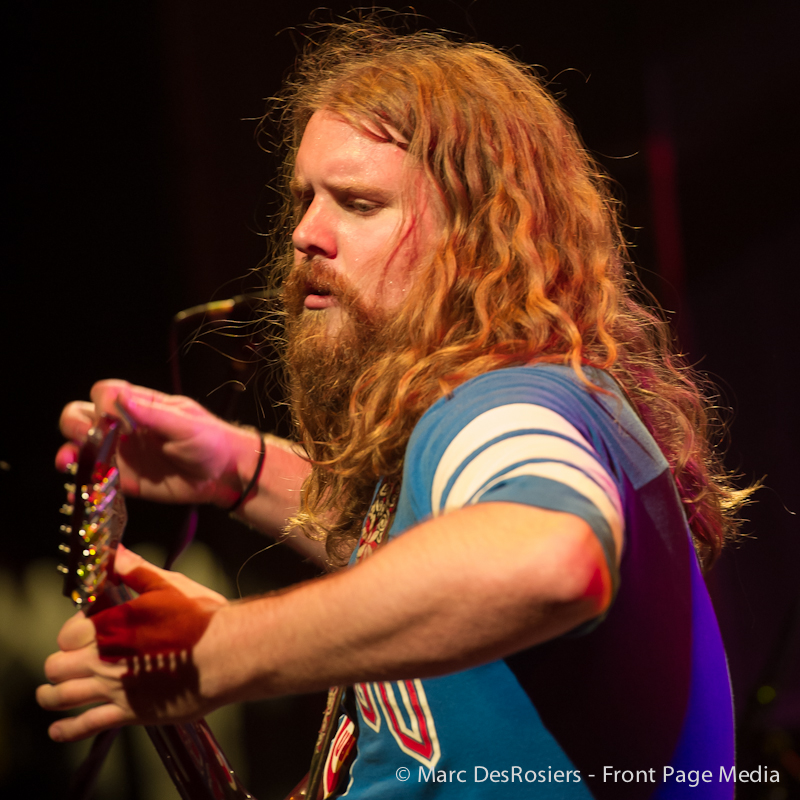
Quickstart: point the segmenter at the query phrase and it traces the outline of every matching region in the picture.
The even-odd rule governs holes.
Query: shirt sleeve
[[[482,376],[459,388],[452,397],[438,402],[422,419],[409,445],[405,479],[411,477],[412,498],[418,518],[434,517],[472,504],[499,501],[516,502],[547,509],[571,513],[588,522],[603,548],[615,588],[618,581],[619,556],[624,535],[624,517],[619,487],[607,462],[584,433],[591,422],[579,400],[537,385],[537,381],[508,370]]]

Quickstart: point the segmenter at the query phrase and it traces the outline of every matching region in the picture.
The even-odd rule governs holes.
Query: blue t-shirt
[[[610,393],[590,392],[570,368],[550,364],[494,371],[474,378],[434,404],[419,421],[409,441],[397,510],[389,535],[394,538],[423,520],[475,503],[509,501],[575,514],[590,524],[604,549],[615,588],[614,600],[606,614],[574,632],[482,666],[438,678],[359,684],[349,692],[346,708],[358,731],[357,750],[344,796],[351,798],[603,798],[681,798],[732,798],[734,785],[720,778],[720,768],[733,766],[733,720],[729,679],[720,634],[673,481],[663,455],[612,379],[592,369],[589,377]]]

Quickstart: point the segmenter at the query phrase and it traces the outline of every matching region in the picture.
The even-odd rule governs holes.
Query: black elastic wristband
[[[260,433],[260,440],[261,446],[258,461],[253,476],[247,486],[234,503],[226,510],[229,514],[235,512],[244,502],[259,480],[262,469],[264,464],[266,448],[264,436]]]

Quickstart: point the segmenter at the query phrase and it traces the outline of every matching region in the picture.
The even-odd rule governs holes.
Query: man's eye
[[[361,198],[352,198],[347,201],[347,206],[356,213],[365,215],[373,213],[381,208],[381,204],[377,202],[371,201]]]

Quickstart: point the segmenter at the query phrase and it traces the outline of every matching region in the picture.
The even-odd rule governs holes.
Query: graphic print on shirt
[[[389,730],[401,751],[418,761],[428,769],[432,769],[439,761],[441,750],[435,724],[421,680],[415,679],[402,681],[359,684],[355,686],[355,696],[361,720],[377,733],[381,727],[381,711]]]
[[[356,743],[354,723],[344,715],[338,729],[331,744],[326,761],[322,780],[323,798],[329,798],[337,787],[343,769]]]
[[[400,487],[397,482],[384,481],[379,488],[364,521],[355,556],[356,563],[371,555],[384,541],[392,522],[396,510]]]
[[[378,489],[362,526],[362,530],[355,556],[356,563],[371,555],[385,540],[396,510],[400,490],[399,483],[391,481],[383,481]],[[345,767],[356,742],[355,724],[343,714],[333,741],[327,752],[322,779],[323,797],[327,798],[333,794],[346,771]],[[371,687],[355,686],[358,705],[367,709],[366,722],[378,732],[380,726],[380,717]],[[329,694],[329,704],[335,693],[335,688]],[[322,736],[327,723],[323,722]],[[367,697],[363,696],[366,689]],[[327,724],[333,724],[332,719]]]
[[[377,733],[381,730],[381,716],[372,686],[372,684],[362,684],[354,685],[354,693],[357,707],[363,722]]]

